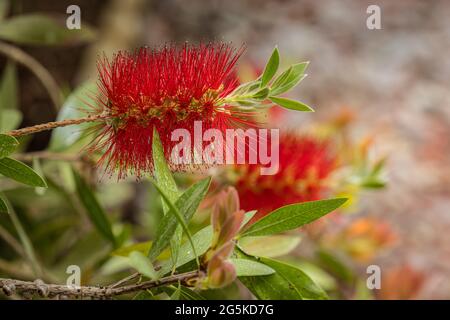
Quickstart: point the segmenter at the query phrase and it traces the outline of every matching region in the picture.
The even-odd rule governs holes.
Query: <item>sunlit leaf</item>
[[[236,275],[239,276],[259,276],[272,274],[275,272],[273,269],[266,265],[258,262],[247,259],[230,259],[231,262],[234,266],[236,271]]]
[[[315,112],[312,108],[301,102],[285,98],[270,96],[269,99],[274,103],[282,107],[293,110],[305,112]]]
[[[262,74],[260,87],[263,88],[267,85],[276,73],[278,69],[280,57],[279,56],[279,51],[277,47],[275,47],[270,58],[265,67],[263,74]]]
[[[129,257],[130,265],[134,268],[141,274],[151,279],[152,280],[156,280],[158,277],[158,275],[153,266],[153,265],[147,256],[138,251],[134,251],[130,253]]]
[[[242,238],[239,242],[239,247],[246,253],[250,255],[258,256],[271,257],[271,258],[285,255],[292,251],[300,242],[300,236],[286,235],[271,235],[273,236],[250,237],[246,237]]]
[[[307,202],[289,205],[279,208],[257,221],[246,230],[244,232],[242,236],[258,236],[271,235],[298,228],[315,220],[327,214],[336,209],[346,202],[347,198],[334,198],[336,199],[331,199]]]

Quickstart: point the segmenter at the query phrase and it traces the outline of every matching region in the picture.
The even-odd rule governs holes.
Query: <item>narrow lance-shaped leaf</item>
[[[242,251],[238,250],[236,252],[240,258],[258,262],[266,265],[275,271],[273,274],[260,276],[239,277],[239,279],[258,299],[269,300],[291,300],[314,299],[327,299],[327,295],[310,277],[297,267],[287,264],[283,262],[267,258],[258,258],[244,254]]]
[[[261,236],[275,234],[298,228],[315,220],[327,214],[336,209],[346,202],[347,198],[334,198],[336,199],[331,199],[307,202],[289,205],[277,209],[256,222],[243,232],[242,236]]]
[[[0,158],[3,158],[10,155],[16,148],[19,144],[19,143],[16,138],[13,137],[5,134],[0,134]]]
[[[279,55],[279,51],[277,47],[275,47],[270,58],[265,67],[265,69],[262,75],[260,87],[263,88],[267,85],[276,73],[278,69],[279,65],[279,59],[280,61]]]
[[[25,164],[21,162],[8,157],[0,159],[0,174],[10,178],[24,184],[29,185],[35,187],[47,187],[45,180],[31,168]]]
[[[179,220],[182,219],[185,224],[191,219],[205,195],[208,189],[210,182],[210,178],[207,178],[196,183],[186,190],[175,203],[174,205],[180,213],[181,217],[177,217],[175,211],[170,207],[169,213],[164,216],[159,224],[153,245],[149,253],[149,256],[152,261],[168,246],[178,225],[180,224]],[[155,186],[164,197],[163,193],[160,187],[155,182]],[[170,204],[169,201],[166,202],[170,205]]]
[[[243,259],[235,258],[230,260],[235,268],[237,276],[256,276],[269,275],[275,273],[275,270],[264,264],[254,261],[247,259]]]
[[[183,244],[180,249],[180,253],[179,257],[177,261],[176,268],[177,268],[194,260],[196,255],[203,255],[209,248],[211,244],[213,233],[212,226],[207,226],[199,231],[193,235],[192,240],[194,244],[195,250],[195,255],[189,242]],[[165,275],[170,272],[172,268],[172,264],[168,261],[163,261],[161,264],[161,268],[158,272],[162,275]]]
[[[301,102],[285,98],[270,96],[269,99],[274,103],[282,107],[293,110],[305,112],[315,112],[312,108]]]
[[[304,71],[309,63],[307,62],[297,64],[293,65],[276,78],[271,86],[270,93],[271,96],[277,96],[288,91],[295,86],[306,77]]]
[[[153,129],[152,153],[153,157],[154,171],[155,178],[159,186],[165,191],[172,202],[176,201],[180,195],[178,188],[172,174],[166,161],[162,144],[156,128]],[[176,264],[182,237],[182,229],[179,225],[174,232],[171,242],[172,257],[174,265]],[[164,214],[167,214],[169,210],[167,203],[162,199],[163,210]]]
[[[166,216],[171,215],[175,217],[178,222],[182,227],[187,236],[196,257],[196,262],[199,267],[199,262],[198,257],[195,253],[195,247],[192,240],[192,237],[188,228],[185,218],[177,206],[178,205],[181,207],[181,205],[186,206],[184,211],[186,215],[192,213],[191,217],[206,193],[208,187],[211,179],[207,178],[194,185],[184,193],[182,195],[177,202],[177,205],[176,205],[170,200],[166,194],[152,178],[151,180],[158,191],[163,198],[167,203],[170,209],[168,214]],[[157,241],[161,241],[159,236],[155,241],[155,244],[152,248],[149,255],[152,260],[157,256],[155,248],[160,248],[157,250],[162,250],[160,245],[157,246]],[[196,187],[188,195],[186,200],[182,199],[187,192],[194,187]],[[206,186],[202,188],[197,186],[203,182],[207,181]],[[169,233],[169,237],[160,237],[163,239],[170,239],[171,235]],[[174,227],[176,231],[176,224],[171,223]]]
[[[103,237],[112,243],[115,248],[116,246],[116,240],[112,231],[111,225],[106,215],[106,214],[93,193],[81,176],[77,172],[73,171],[74,178],[76,185],[77,192],[82,203],[86,210],[91,221],[96,228]]]

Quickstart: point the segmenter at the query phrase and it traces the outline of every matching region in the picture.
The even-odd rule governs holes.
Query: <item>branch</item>
[[[197,270],[176,275],[167,276],[158,280],[154,280],[146,281],[141,283],[123,286],[118,286],[114,285],[105,287],[93,286],[73,286],[53,284],[46,284],[39,279],[33,282],[11,279],[0,278],[0,288],[8,296],[16,293],[27,296],[40,295],[38,296],[52,298],[62,296],[77,298],[90,298],[105,299],[126,294],[131,293],[180,282],[185,285],[189,280],[203,276],[202,272]]]
[[[103,114],[98,115],[91,115],[83,118],[73,119],[69,119],[41,124],[11,131],[6,133],[8,135],[18,137],[16,136],[21,136],[35,133],[43,131],[50,130],[55,128],[84,123],[89,122],[93,122],[105,119],[110,116]]]

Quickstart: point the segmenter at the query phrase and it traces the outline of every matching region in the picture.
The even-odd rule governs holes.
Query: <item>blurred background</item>
[[[378,1],[352,0],[249,0],[245,1],[167,0],[156,1],[132,0],[127,1],[71,0],[15,0],[0,8],[0,20],[7,21],[19,16],[39,13],[50,17],[64,29],[68,6],[75,4],[81,8],[82,29],[73,37],[55,32],[42,23],[30,28],[19,23],[12,27],[0,22],[0,41],[21,50],[12,52],[0,46],[0,73],[3,77],[1,110],[18,107],[2,118],[3,130],[16,120],[18,126],[26,126],[54,120],[67,97],[73,90],[87,81],[96,81],[96,58],[103,53],[109,55],[118,50],[127,50],[142,46],[156,46],[169,42],[226,41],[238,47],[244,42],[247,48],[238,66],[242,78],[258,76],[275,44],[280,48],[283,67],[298,61],[310,61],[307,78],[291,95],[314,107],[316,113],[310,114],[281,111],[273,116],[277,123],[293,130],[344,122],[346,138],[355,145],[371,144],[367,156],[372,160],[386,157],[385,168],[386,187],[359,191],[358,200],[351,212],[330,222],[330,251],[339,237],[370,238],[362,241],[363,250],[371,251],[361,259],[361,252],[344,244],[347,255],[342,258],[352,271],[364,278],[366,267],[371,264],[379,265],[383,273],[383,285],[376,298],[450,299],[450,179],[450,61],[447,57],[450,50],[450,2],[443,0],[424,1],[416,0]],[[9,195],[44,260],[52,266],[68,264],[63,253],[76,252],[65,247],[77,240],[70,228],[76,218],[57,206],[50,210],[52,193],[59,193],[57,189],[48,191],[45,200],[31,200],[34,190]],[[149,212],[145,182],[126,181],[117,183],[114,179],[101,184],[102,201],[118,220],[144,228],[133,237],[145,240],[144,230],[154,224],[154,217],[144,219],[135,212]],[[0,239],[0,272],[23,271],[21,276],[27,277],[26,267],[15,268],[14,255]],[[51,138],[50,132],[36,134],[26,143],[26,152],[35,152],[46,149]],[[369,30],[366,26],[367,6],[375,4],[381,7],[381,30]],[[294,256],[309,256],[311,242],[306,239],[295,249]],[[322,276],[323,286],[341,286],[328,278]],[[344,285],[340,296],[344,298],[354,298],[353,293],[347,293]],[[58,239],[58,249],[46,246]],[[6,193],[16,186],[1,185]],[[46,34],[36,42],[36,34]],[[85,253],[80,254],[84,260],[90,260]],[[35,229],[35,224],[47,227]],[[61,220],[61,211],[67,219]],[[95,240],[85,245],[91,247]]]

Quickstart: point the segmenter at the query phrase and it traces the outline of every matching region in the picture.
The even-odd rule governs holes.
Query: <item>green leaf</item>
[[[111,255],[116,256],[128,257],[129,256],[131,252],[136,251],[140,252],[145,255],[147,256],[150,249],[152,245],[152,241],[145,241],[147,242],[142,242],[129,245],[119,248],[115,250],[111,253]]]
[[[181,292],[181,285],[178,285],[178,288],[174,291],[170,297],[170,300],[180,300]]]
[[[1,197],[0,200],[0,212],[8,213],[8,209],[7,205],[3,199]]]
[[[115,248],[116,246],[116,240],[112,231],[111,225],[103,209],[99,203],[97,199],[84,180],[78,173],[73,170],[73,174],[75,182],[78,195],[83,205],[86,210],[91,221],[101,235],[106,239],[112,243]]]
[[[2,134],[0,134],[0,158],[3,158],[11,154],[16,148],[19,144],[19,143],[16,138],[13,137],[8,135]]]
[[[246,237],[242,238],[239,242],[239,247],[246,253],[253,256],[276,257],[282,256],[287,254],[297,247],[301,240],[300,236],[282,235],[271,235],[273,236],[251,237]]]
[[[269,275],[275,273],[273,269],[266,265],[258,262],[247,259],[230,259],[235,268],[237,277],[238,276],[256,276]]]
[[[240,281],[259,299],[266,300],[283,300],[322,299],[327,299],[326,293],[318,286],[301,270],[291,265],[278,261],[266,258],[260,258],[259,262],[263,263],[271,268],[275,270],[275,274],[265,276],[251,277],[239,277]],[[247,257],[253,260],[256,258]]]
[[[271,96],[277,96],[288,91],[295,86],[307,76],[303,73],[310,62],[304,62],[297,64],[293,65],[282,73],[276,78],[271,86],[270,93]]]
[[[333,199],[314,201],[295,204],[282,207],[272,212],[256,222],[247,229],[241,236],[258,236],[271,235],[298,228],[315,220],[336,209],[346,202],[347,198],[337,198]]]
[[[153,266],[153,265],[147,256],[143,255],[140,251],[134,251],[130,253],[129,258],[130,265],[134,268],[141,274],[151,279],[152,280],[156,280],[158,277],[158,275]]]
[[[282,107],[293,110],[305,112],[315,112],[312,108],[301,102],[285,98],[270,96],[269,99],[274,103]]]
[[[152,149],[154,168],[154,172],[155,178],[160,187],[167,192],[167,195],[172,202],[174,202],[179,198],[180,194],[178,188],[171,172],[166,161],[162,144],[158,133],[155,127],[153,133],[153,140]],[[175,231],[173,236],[170,242],[171,244],[172,258],[175,265],[179,253],[179,249],[181,244],[182,232],[181,226],[178,226]],[[162,198],[163,213],[167,214],[169,210],[167,203]]]
[[[16,109],[18,106],[18,88],[17,71],[16,66],[12,61],[8,61],[4,69],[2,77],[0,81],[0,109],[4,110],[7,109]]]
[[[200,256],[204,254],[209,248],[212,240],[213,235],[213,231],[211,226],[207,226],[199,231],[193,235],[192,239],[195,249],[196,254]],[[177,261],[176,268],[177,268],[195,259],[195,255],[189,242],[185,242],[180,249],[180,254]],[[164,275],[170,272],[172,268],[172,264],[171,261],[163,261],[161,264],[160,274]]]
[[[91,41],[95,38],[95,33],[90,26],[84,25],[79,29],[70,30],[63,24],[67,16],[61,16],[60,23],[58,20],[42,14],[32,13],[34,14],[25,14],[13,17],[3,21],[0,24],[0,38],[20,44],[35,45],[60,45],[77,43]]]
[[[22,114],[19,110],[11,109],[5,109],[0,111],[0,129],[5,132],[16,129],[20,124],[22,120]]]
[[[0,159],[0,174],[22,183],[28,185],[35,187],[47,187],[45,180],[31,168],[25,164],[19,161],[7,157]]]
[[[183,228],[186,233],[188,232],[186,222],[189,222],[204,197],[209,187],[210,182],[210,178],[202,180],[193,185],[182,194],[174,204],[168,199],[165,199],[169,205],[170,209],[168,214],[164,215],[157,229],[157,233],[155,237],[154,243],[150,251],[149,256],[152,261],[168,246],[177,227],[180,223],[185,225]],[[155,185],[160,193],[164,196],[164,193],[159,186],[155,182]],[[177,211],[180,212],[180,217],[177,216]]]
[[[270,58],[265,67],[265,69],[262,75],[260,87],[263,88],[267,85],[276,73],[278,69],[280,57],[279,56],[279,51],[277,47],[275,47]]]
[[[64,102],[57,117],[57,121],[68,119],[80,118],[81,117],[86,116],[86,111],[91,109],[98,104],[95,97],[97,95],[98,91],[97,85],[93,82],[86,82],[73,91]],[[88,123],[80,124],[75,128],[73,126],[59,127],[53,130],[49,146],[49,151],[62,151],[73,145],[77,141],[79,140],[84,130],[92,125]]]
[[[270,91],[269,88],[264,88],[256,92],[252,97],[253,99],[260,100],[260,101],[266,99],[268,96]]]

